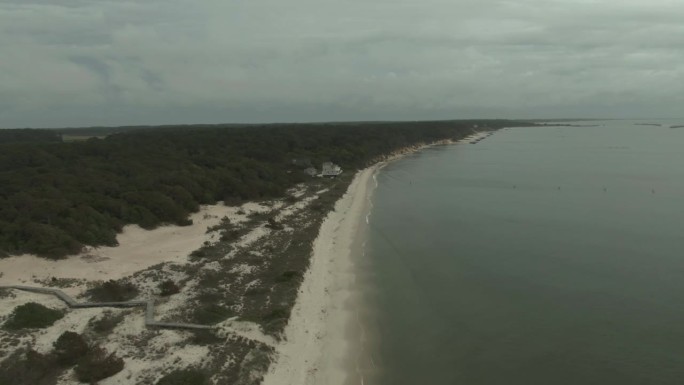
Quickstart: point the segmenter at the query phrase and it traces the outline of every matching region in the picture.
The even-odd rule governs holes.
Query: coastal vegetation
[[[26,377],[25,383],[52,383],[68,371],[74,381],[94,382],[123,370],[122,356],[141,362],[134,375],[137,383],[213,383],[258,384],[272,361],[276,345],[282,338],[310,261],[313,245],[330,210],[348,190],[356,170],[421,144],[466,137],[476,127],[474,122],[431,122],[396,124],[278,125],[242,127],[182,127],[140,129],[82,141],[63,143],[28,142],[2,145],[14,152],[23,147],[33,156],[18,162],[0,152],[0,177],[17,183],[0,185],[1,198],[23,206],[0,206],[0,221],[16,229],[22,224],[42,229],[43,233],[24,232],[24,247],[7,235],[0,247],[9,254],[37,253],[30,239],[40,244],[41,256],[58,259],[87,245],[100,245],[92,240],[111,230],[114,239],[125,224],[137,224],[148,229],[169,223],[189,224],[188,216],[203,204],[223,201],[232,207],[212,207],[202,215],[191,216],[198,222],[211,219],[204,241],[199,241],[184,263],[169,261],[153,265],[129,275],[100,275],[86,280],[45,275],[33,279],[44,286],[79,287],[84,299],[99,302],[152,298],[160,304],[158,318],[163,322],[211,325],[213,329],[173,333],[144,330],[131,339],[131,320],[145,316],[143,309],[110,309],[93,316],[67,317],[57,334],[51,328],[41,332],[54,336],[54,350],[20,344],[20,338],[33,332],[3,330],[8,354],[0,369],[0,385],[3,378]],[[304,169],[329,161],[339,164],[346,171],[335,178],[314,178],[304,173]],[[28,363],[45,368],[34,373],[17,373]],[[163,360],[172,352],[183,352],[181,363]],[[514,126],[513,122],[478,123],[480,127]],[[131,213],[144,217],[149,222],[135,222]],[[65,330],[83,330],[82,335],[74,333],[58,335]],[[117,352],[103,351],[103,346],[116,346]],[[94,261],[97,250],[84,257]],[[52,206],[61,203],[61,212]]]
[[[40,129],[12,129],[10,130],[4,129],[0,131],[0,144],[21,143],[37,143],[58,142],[62,142],[62,134],[54,130]]]
[[[115,314],[110,311],[106,311],[101,318],[97,319],[92,319],[89,323],[90,328],[96,333],[105,335],[110,332],[118,325],[122,322],[124,318],[124,314]]]
[[[120,372],[124,366],[124,361],[114,353],[110,353],[100,346],[89,342],[80,334],[68,331],[60,335],[53,344],[53,350],[46,353],[40,353],[31,349],[21,349],[16,351],[0,364],[0,385],[55,385],[61,374],[73,367],[75,376],[79,382],[92,384]]]
[[[99,302],[121,302],[128,301],[134,298],[138,295],[138,289],[133,284],[111,280],[95,285],[91,288],[87,292],[92,301]]]
[[[90,347],[84,338],[79,334],[71,331],[67,331],[60,335],[60,336],[53,344],[55,351],[54,350],[55,357],[58,363],[65,366],[71,366],[77,364],[80,359],[88,354]]]
[[[178,370],[170,373],[161,378],[157,383],[157,385],[207,385],[207,379],[205,373],[199,370],[193,369],[185,369],[183,370]]]
[[[44,328],[53,325],[55,322],[63,317],[63,313],[61,311],[49,308],[34,302],[30,302],[16,307],[10,315],[8,319],[4,324],[4,328],[11,330],[15,330],[33,328]]]
[[[117,233],[126,225],[135,224],[149,230],[163,224],[190,225],[189,214],[198,210],[199,205],[222,201],[229,204],[280,197],[284,197],[286,189],[308,178],[293,159],[304,159],[314,165],[330,160],[348,171],[364,167],[381,156],[411,145],[461,137],[471,133],[475,124],[492,128],[524,124],[498,121],[461,121],[339,124],[288,124],[257,126],[192,126],[132,129],[100,139],[96,138],[75,142],[37,139],[62,134],[48,130],[3,130],[4,137],[16,139],[0,141],[0,255],[30,253],[49,258],[59,258],[81,251],[84,246],[115,246]],[[33,135],[35,140],[18,140]]]
[[[77,378],[80,382],[87,383],[95,383],[105,378],[110,377],[124,369],[124,361],[114,353],[107,352],[104,348],[97,346],[92,346],[89,350],[78,362],[74,370]]]

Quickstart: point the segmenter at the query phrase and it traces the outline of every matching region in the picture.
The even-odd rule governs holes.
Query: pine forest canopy
[[[287,188],[307,179],[292,163],[293,158],[308,158],[315,164],[330,160],[349,170],[363,168],[379,156],[413,144],[467,136],[475,124],[494,128],[527,124],[522,122],[496,121],[459,121],[335,124],[285,124],[257,126],[185,126],[136,129],[110,135],[103,139],[94,138],[75,142],[61,142],[61,134],[70,130],[0,130],[0,254],[31,253],[51,258],[60,258],[80,251],[85,246],[117,245],[116,236],[126,224],[136,224],[148,230],[163,224],[189,225],[189,213],[197,211],[200,205],[221,201],[232,203],[283,196]]]

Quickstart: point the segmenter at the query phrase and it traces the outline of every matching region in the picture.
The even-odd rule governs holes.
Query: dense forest
[[[493,128],[525,124],[515,121],[461,121],[337,124],[285,124],[257,126],[191,126],[136,129],[110,135],[103,139],[93,138],[83,141],[64,143],[55,139],[60,131],[0,130],[3,140],[0,144],[0,255],[32,253],[51,258],[58,258],[80,251],[84,245],[116,245],[116,236],[125,224],[138,224],[147,230],[166,223],[182,225],[191,224],[187,216],[201,205],[223,201],[230,203],[283,196],[287,188],[305,180],[306,176],[292,159],[305,159],[318,166],[322,161],[333,161],[347,170],[355,170],[368,164],[379,156],[412,144],[462,137],[472,132],[474,124]]]
[[[62,142],[62,136],[60,132],[54,130],[38,129],[0,129],[0,145],[6,144],[27,142],[31,143],[46,142]]]

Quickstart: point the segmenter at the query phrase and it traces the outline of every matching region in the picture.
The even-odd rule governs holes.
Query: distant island
[[[580,124],[560,123],[538,123],[535,125],[539,126],[560,127],[598,127],[601,125],[591,124]]]

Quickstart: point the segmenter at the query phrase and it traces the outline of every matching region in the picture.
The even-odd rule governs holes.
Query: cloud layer
[[[0,127],[41,127],[138,124],[454,118],[487,117],[634,117],[679,116],[684,97],[684,2],[677,0],[355,0],[144,0],[0,0]]]

